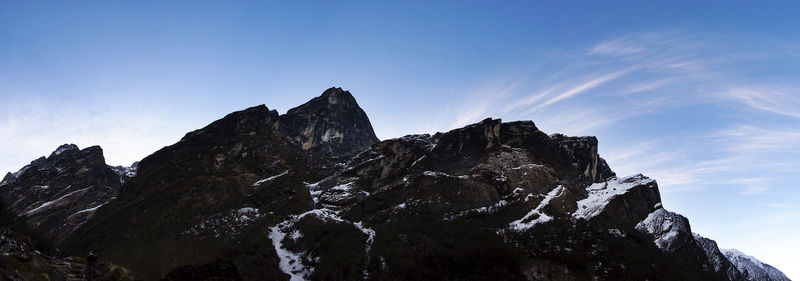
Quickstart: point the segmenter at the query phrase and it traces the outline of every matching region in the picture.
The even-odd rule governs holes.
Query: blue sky
[[[528,1],[522,2],[418,1],[319,2],[305,1],[264,2],[180,1],[129,2],[117,1],[78,2],[8,1],[0,5],[0,171],[13,171],[64,143],[103,146],[108,164],[129,164],[232,111],[259,104],[284,112],[335,85],[352,91],[369,116],[381,140],[413,133],[444,131],[492,116],[506,120],[533,120],[544,132],[599,136],[601,153],[620,175],[643,173],[659,181],[665,208],[689,216],[694,231],[718,241],[722,248],[737,248],[783,270],[791,278],[800,280],[800,242],[795,238],[800,231],[800,107],[800,26],[798,2],[730,1],[666,1],[662,3],[590,1]]]

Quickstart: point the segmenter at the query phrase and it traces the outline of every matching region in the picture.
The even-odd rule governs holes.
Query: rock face
[[[313,154],[323,154],[334,159],[347,158],[363,150],[378,141],[367,115],[358,105],[355,99],[349,91],[345,91],[340,88],[330,88],[321,95],[302,105],[289,110],[286,114],[280,116],[277,126],[280,130],[300,143],[302,150],[309,150]]]
[[[753,257],[740,252],[740,251],[733,249],[726,249],[721,251],[739,271],[743,275],[746,280],[754,281],[769,280],[789,280],[782,272],[771,266],[760,261]]]
[[[766,280],[749,268],[746,275],[712,241],[692,234],[687,218],[663,209],[656,181],[641,175],[618,177],[598,154],[597,138],[547,135],[529,121],[504,123],[498,119],[489,119],[451,131],[429,135],[412,135],[379,142],[366,115],[349,92],[331,87],[320,96],[282,115],[261,105],[230,114],[156,152],[131,167],[113,167],[111,179],[122,186],[115,198],[96,210],[93,216],[63,239],[54,241],[62,256],[80,255],[92,249],[103,259],[130,268],[139,280],[640,280]],[[9,183],[20,189],[16,175]]]
[[[703,249],[707,257],[710,264],[715,272],[725,273],[730,280],[752,280],[745,277],[736,266],[732,263],[730,259],[722,253],[715,241],[701,236],[697,234],[693,234],[695,240]]]
[[[25,166],[0,185],[0,201],[16,214],[25,217],[32,228],[49,240],[58,243],[94,214],[95,210],[115,197],[121,185],[120,176],[106,165],[101,148],[97,146],[89,147],[81,150],[73,144],[66,144],[59,147],[48,157],[42,157]]]

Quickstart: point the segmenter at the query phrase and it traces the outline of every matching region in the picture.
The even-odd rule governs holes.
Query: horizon
[[[448,131],[490,117],[508,121],[531,120],[545,134],[589,135],[598,137],[600,154],[620,177],[641,173],[658,181],[665,208],[688,217],[694,232],[717,241],[721,248],[737,249],[783,271],[790,279],[800,279],[800,246],[794,234],[800,232],[800,192],[797,188],[800,148],[800,41],[795,34],[800,24],[794,13],[800,3],[739,3],[724,5],[686,1],[663,3],[508,3],[502,6],[478,2],[400,3],[236,3],[194,2],[192,6],[169,2],[109,3],[99,1],[76,4],[0,3],[0,35],[9,43],[0,45],[0,135],[0,172],[14,172],[67,142],[81,147],[102,146],[108,166],[127,166],[232,112],[261,104],[282,114],[335,86],[350,91],[369,118],[379,140],[407,135]]]

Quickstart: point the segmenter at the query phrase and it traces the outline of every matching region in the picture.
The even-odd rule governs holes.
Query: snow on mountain
[[[715,241],[695,233],[693,233],[693,238],[701,247],[705,253],[709,263],[715,272],[723,273],[727,276],[729,280],[746,280],[742,274],[721,251]]]
[[[600,214],[609,202],[616,197],[625,193],[632,188],[638,186],[645,185],[654,181],[638,173],[637,175],[621,178],[613,178],[605,182],[592,184],[591,186],[585,187],[588,193],[588,197],[582,200],[578,201],[578,209],[573,213],[573,217],[578,218],[590,219]]]
[[[735,249],[721,249],[722,252],[730,261],[744,276],[748,281],[765,281],[769,280],[790,281],[790,279],[784,275],[781,271],[767,264],[762,262],[754,257],[743,253]]]
[[[109,166],[114,172],[120,176],[120,183],[124,184],[126,182],[131,178],[135,177],[137,173],[138,169],[138,163],[140,162],[135,162],[130,166]]]
[[[662,208],[660,208],[651,213],[642,221],[635,228],[641,232],[653,235],[656,246],[665,251],[669,252],[675,250],[679,235],[691,232],[688,220],[684,217],[676,213],[668,211]]]
[[[565,189],[563,186],[558,186],[548,193],[542,201],[538,205],[538,206],[523,217],[518,220],[514,221],[510,224],[511,229],[517,231],[523,231],[529,229],[537,224],[541,223],[545,223],[552,220],[552,217],[542,212],[542,209],[549,204],[552,199],[558,197],[562,195]]]

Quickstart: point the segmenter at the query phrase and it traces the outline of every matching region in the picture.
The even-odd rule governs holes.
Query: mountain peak
[[[289,110],[286,114],[294,114],[304,112],[316,112],[320,113],[342,111],[352,110],[364,112],[359,106],[351,93],[339,87],[333,87],[324,91],[320,96],[316,97],[305,103]]]
[[[350,92],[338,87],[333,87],[325,90],[322,94],[299,106],[288,110],[286,114],[280,116],[280,127],[290,136],[294,136],[302,145],[302,150],[320,150],[335,156],[352,155],[363,150],[378,141],[368,117],[358,104]]]
[[[355,102],[355,99],[350,92],[343,89],[339,87],[331,87],[323,92],[323,94],[319,97],[326,98],[329,104],[337,104],[340,102]]]
[[[12,173],[8,172],[7,173],[0,182],[3,183],[10,181],[13,179],[14,179],[14,175]]]
[[[61,145],[55,150],[51,153],[50,157],[56,156],[68,151],[80,151],[79,147],[77,145],[73,144],[64,144],[62,145]]]

